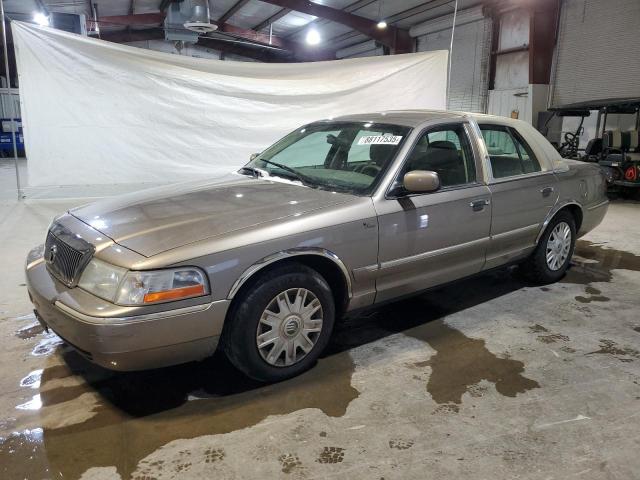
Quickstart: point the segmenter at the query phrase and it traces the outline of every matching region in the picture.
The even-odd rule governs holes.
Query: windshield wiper
[[[242,166],[244,167],[240,168],[240,172],[244,171],[249,172],[255,179],[259,178],[262,176],[262,172],[259,170],[253,167],[247,166]]]
[[[260,161],[264,162],[286,171],[287,172],[294,176],[294,177],[305,185],[311,187],[316,188],[317,184],[309,177],[288,166],[262,158],[260,158]]]

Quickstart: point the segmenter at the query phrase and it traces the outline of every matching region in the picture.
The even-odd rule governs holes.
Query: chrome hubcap
[[[552,231],[547,243],[546,254],[546,259],[548,267],[553,271],[559,270],[567,260],[571,246],[572,240],[571,230],[569,226],[566,222],[560,222]]]
[[[271,300],[261,315],[256,334],[256,340],[259,353],[266,362],[273,366],[284,367],[298,363],[313,349],[321,333],[323,324],[323,312],[321,303],[314,293],[304,288],[296,288],[281,292]]]

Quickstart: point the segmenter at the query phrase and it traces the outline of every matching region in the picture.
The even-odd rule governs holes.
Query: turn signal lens
[[[196,296],[200,296],[205,294],[205,290],[203,285],[194,285],[194,286],[179,288],[160,292],[148,293],[144,296],[144,303],[151,303],[161,301],[165,301],[176,300],[182,298]]]

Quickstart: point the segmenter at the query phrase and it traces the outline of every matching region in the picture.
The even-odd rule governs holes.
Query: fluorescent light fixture
[[[306,39],[306,43],[310,45],[318,45],[322,40],[320,34],[316,29],[312,28],[307,32]]]
[[[380,20],[377,25],[377,28],[380,29],[386,29],[388,25],[386,21],[384,20]]]
[[[35,12],[33,16],[33,21],[39,25],[44,26],[48,26],[50,25],[50,21],[48,16],[41,12]]]

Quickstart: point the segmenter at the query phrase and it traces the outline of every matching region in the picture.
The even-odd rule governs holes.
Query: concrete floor
[[[90,479],[271,478],[423,479],[427,478],[518,479],[640,479],[640,204],[614,202],[603,224],[578,244],[574,266],[562,282],[542,288],[524,284],[509,271],[484,276],[389,306],[339,325],[325,357],[308,374],[277,385],[261,386],[238,375],[223,358],[157,371],[125,375],[109,373],[89,364],[50,334],[42,333],[31,314],[23,281],[22,264],[28,248],[42,241],[51,216],[79,201],[0,202],[0,238],[2,266],[0,293],[0,479],[83,478]]]

